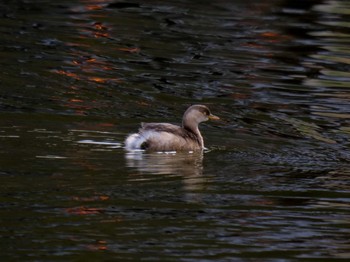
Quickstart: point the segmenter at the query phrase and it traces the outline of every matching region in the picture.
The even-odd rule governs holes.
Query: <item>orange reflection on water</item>
[[[99,83],[105,83],[106,81],[106,79],[105,78],[97,77],[89,77],[89,80],[92,81]]]
[[[101,123],[97,125],[100,127],[113,127],[116,125],[112,123]]]
[[[102,37],[106,38],[110,36],[108,33],[96,32],[95,31],[94,36],[97,38],[101,38]]]
[[[110,78],[94,77],[89,77],[88,80],[98,83],[118,83],[122,82],[121,79],[115,78]]]
[[[86,246],[88,250],[94,250],[92,251],[101,250],[108,250],[108,248],[106,244],[107,244],[107,241],[102,240],[98,240],[96,244],[90,244]]]
[[[130,48],[124,47],[126,48],[117,48],[118,50],[131,53],[138,53],[140,52],[140,48],[134,47],[136,48]]]
[[[91,100],[87,101],[82,99],[76,98],[72,98],[64,100],[58,98],[57,101],[59,101],[64,107],[69,109],[70,110],[74,110],[75,114],[78,115],[84,115],[90,110],[94,108],[95,101],[93,100]],[[75,96],[78,96],[78,94],[74,91],[69,93]]]
[[[90,215],[99,214],[103,212],[104,211],[100,208],[93,208],[89,207],[79,206],[80,207],[67,208],[66,207],[65,212],[69,214],[80,215]]]
[[[77,74],[70,72],[62,70],[52,70],[52,72],[62,75],[67,76],[71,78],[77,79],[81,79],[80,78]]]
[[[287,36],[288,35],[283,35],[279,33],[275,32],[273,32],[267,31],[269,32],[264,32],[259,35],[262,37],[267,41],[270,42],[279,42],[283,41],[290,40],[291,37]]]
[[[92,25],[95,32],[94,31],[94,36],[97,37],[110,37],[109,33],[105,32],[109,30],[108,26],[103,24],[99,22],[96,22]]]
[[[96,5],[86,5],[85,8],[90,11],[94,11],[103,9],[104,7],[102,5],[98,5],[94,4]]]
[[[78,74],[67,71],[61,70],[52,70],[54,73],[72,78],[76,80],[87,80],[92,82],[104,84],[109,83],[109,84],[114,83],[120,83],[123,81],[119,78],[111,78],[95,76],[85,76],[83,75],[79,76]],[[97,69],[98,67],[95,70],[95,67],[86,66],[86,67],[80,66],[83,64],[82,63],[75,60],[71,62],[73,63],[71,64],[78,65],[79,65],[83,72],[90,73],[96,72],[94,71],[112,70],[112,68],[107,66],[101,66],[100,70]],[[75,100],[71,100],[71,102],[83,102],[80,100],[81,101]],[[93,59],[90,61],[94,61]],[[94,64],[97,65],[97,63]]]
[[[110,1],[108,0],[83,0],[82,2],[81,0],[81,5],[83,5],[86,10],[91,11],[97,11],[105,8],[108,3],[110,3]]]
[[[72,52],[71,54],[74,58],[74,59],[70,61],[66,61],[67,64],[76,66],[80,69],[86,72],[93,72],[98,71],[100,72],[104,70],[114,70],[115,68],[109,61],[105,59],[100,57],[96,57],[96,56],[92,54],[88,54],[80,52]]]
[[[107,30],[108,28],[108,27],[103,25],[102,23],[98,22],[94,23],[94,25],[95,29],[100,30]]]
[[[109,29],[109,27],[99,22],[96,22],[92,24],[86,24],[86,26],[84,27],[78,27],[77,29],[80,33],[80,37],[83,39],[87,39],[91,36],[93,36],[95,38],[109,38],[110,36],[111,35],[107,32]],[[90,27],[88,30],[87,27]]]
[[[73,195],[72,200],[79,201],[87,202],[98,201],[104,201],[109,200],[109,198],[111,197],[107,196],[101,195],[103,196],[98,196],[84,197],[74,196]]]
[[[251,48],[260,48],[260,49],[264,47],[260,44],[252,42],[247,42],[249,43],[244,43],[241,45]]]
[[[80,69],[86,72],[91,72],[105,70],[112,70],[115,69],[111,66],[106,63],[108,62],[96,60],[98,59],[97,58],[87,57],[89,58],[83,57],[79,57],[79,60],[78,58],[78,54],[74,54],[72,55],[77,56],[77,59],[71,61],[67,61],[67,63],[75,66],[79,66]]]
[[[68,101],[75,103],[80,103],[84,102],[84,100],[78,99],[71,99]]]
[[[279,37],[279,34],[275,32],[266,32],[259,34],[264,37],[276,38]]]

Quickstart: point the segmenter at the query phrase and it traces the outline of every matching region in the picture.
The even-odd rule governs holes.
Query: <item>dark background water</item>
[[[350,5],[348,1],[138,1],[133,2],[103,1],[16,1],[0,1],[0,178],[0,250],[3,261],[46,260],[149,260],[174,261],[210,260],[251,261],[260,260],[297,261],[350,259],[350,143]],[[180,122],[185,108],[194,103],[207,104],[223,121],[202,124],[201,128],[209,151],[203,154],[185,154],[127,153],[122,149],[125,135],[136,130],[141,121]]]

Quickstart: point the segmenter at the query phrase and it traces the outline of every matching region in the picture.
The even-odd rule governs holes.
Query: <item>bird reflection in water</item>
[[[183,188],[186,194],[185,195],[186,200],[190,202],[196,202],[200,201],[198,191],[203,189],[205,180],[203,176],[203,152],[156,152],[148,153],[141,151],[128,151],[125,156],[127,166],[138,170],[138,180],[150,180],[155,177],[145,177],[142,175],[165,175],[175,177],[181,177],[183,184]]]

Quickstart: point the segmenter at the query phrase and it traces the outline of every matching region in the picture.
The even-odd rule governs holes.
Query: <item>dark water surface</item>
[[[3,261],[125,261],[129,260],[174,261],[308,261],[349,260],[350,253],[350,1],[282,1],[139,1],[127,2],[94,0],[56,1],[0,1],[0,178],[0,254]],[[127,153],[122,149],[125,135],[136,130],[141,121],[179,122],[185,109],[193,103],[207,104],[223,121],[202,124],[201,128],[209,151],[203,154],[173,153]]]

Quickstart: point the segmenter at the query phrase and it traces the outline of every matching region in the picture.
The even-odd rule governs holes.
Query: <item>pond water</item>
[[[77,1],[18,1],[0,2],[1,71],[0,76],[0,250],[3,261],[98,261],[121,260],[176,261],[307,261],[344,260],[350,258],[350,1],[286,0],[260,1],[123,1],[85,0]],[[202,123],[201,128],[208,150],[202,154],[125,152],[123,142],[128,134],[137,130],[140,122],[180,122],[184,111],[190,104],[206,104],[222,121]]]

